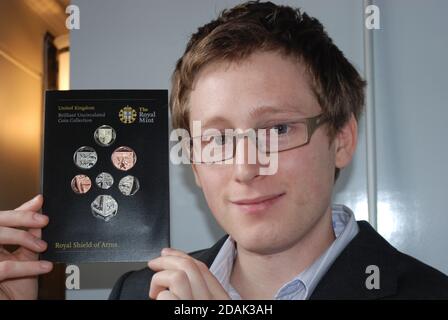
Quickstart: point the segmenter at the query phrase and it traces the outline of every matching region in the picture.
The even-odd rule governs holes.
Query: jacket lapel
[[[394,295],[397,289],[397,271],[395,268],[396,263],[397,251],[383,238],[365,221],[358,221],[359,228],[359,232],[355,237],[342,252],[327,272],[322,278],[309,299],[379,299]],[[371,272],[366,272],[367,266],[377,266],[379,273],[379,288],[368,289],[366,283],[367,278],[371,275]]]
[[[219,252],[224,243],[228,237],[227,233],[225,236],[224,236],[220,239],[211,247],[205,250],[201,250],[191,253],[190,255],[199,260],[203,262],[210,268],[215,258]]]

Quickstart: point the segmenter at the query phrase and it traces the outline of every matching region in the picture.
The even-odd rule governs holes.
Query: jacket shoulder
[[[448,276],[436,269],[406,254],[397,251],[396,262],[398,297],[401,299],[448,299]]]
[[[408,255],[401,252],[394,247],[378,233],[366,221],[358,221],[359,232],[339,255],[319,282],[312,294],[311,299],[444,299],[448,299],[448,277],[443,273]],[[373,273],[369,273],[367,268],[375,265],[378,288],[368,288],[367,281]]]

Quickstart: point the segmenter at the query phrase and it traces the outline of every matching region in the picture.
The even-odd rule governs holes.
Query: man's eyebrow
[[[266,114],[270,115],[275,114],[284,114],[288,115],[293,114],[305,115],[298,107],[284,106],[262,106],[260,107],[256,107],[249,111],[249,116],[252,118],[257,118]],[[219,127],[224,125],[226,129],[227,128],[231,128],[231,122],[226,118],[222,116],[213,116],[207,119],[202,120],[202,128],[214,128]]]
[[[213,117],[206,119],[202,121],[202,127],[204,128],[208,127],[213,128],[224,125],[228,125],[227,126],[226,128],[230,128],[230,124],[229,120],[224,117],[220,116],[213,116]]]
[[[260,106],[262,107],[257,107],[249,111],[249,114],[251,118],[257,118],[260,116],[267,114],[289,114],[293,113],[297,114],[304,115],[298,107],[284,106]]]

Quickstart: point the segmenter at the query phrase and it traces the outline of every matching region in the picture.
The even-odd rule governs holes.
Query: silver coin
[[[75,151],[73,159],[76,166],[82,169],[89,169],[93,167],[96,163],[98,159],[98,156],[96,152],[93,148],[85,146],[79,148],[79,149]]]
[[[114,180],[111,174],[104,172],[102,172],[96,177],[95,182],[98,187],[102,189],[108,189],[113,185],[114,181]]]
[[[139,181],[136,177],[130,175],[123,177],[120,181],[118,187],[122,194],[126,195],[127,196],[131,196],[135,194],[138,191],[140,187]]]
[[[124,171],[130,170],[135,164],[137,160],[137,157],[135,152],[130,147],[124,146],[122,146],[118,148],[112,153],[111,158],[113,165],[118,169]]]
[[[117,202],[112,196],[108,195],[99,195],[92,203],[91,205],[92,213],[95,217],[103,220],[107,222],[108,221],[113,218],[117,214],[118,210],[118,204]]]
[[[113,144],[116,138],[116,132],[111,126],[107,125],[102,125],[95,130],[94,134],[94,138],[97,144],[101,146],[109,146]]]

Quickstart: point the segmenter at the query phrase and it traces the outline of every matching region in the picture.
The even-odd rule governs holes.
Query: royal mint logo
[[[131,107],[130,106],[126,106],[119,111],[119,118],[122,123],[129,124],[134,123],[137,117],[137,111]]]

